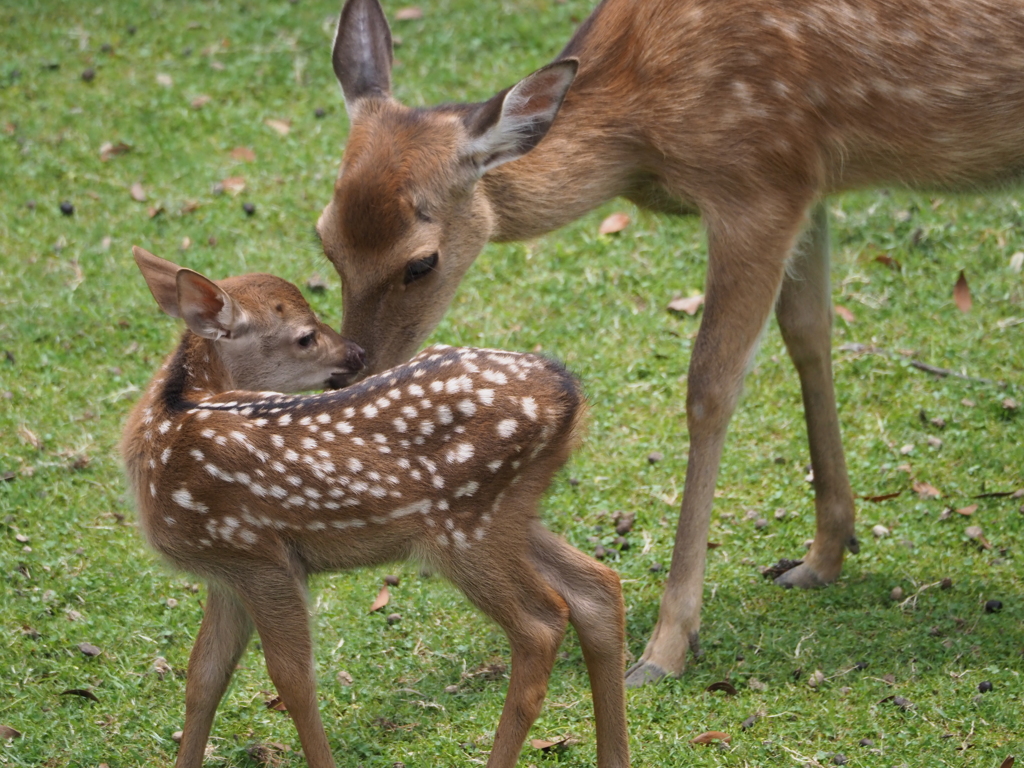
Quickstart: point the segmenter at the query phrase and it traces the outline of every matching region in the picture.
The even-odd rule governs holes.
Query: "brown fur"
[[[691,359],[687,399],[690,454],[676,543],[658,627],[628,681],[634,686],[684,669],[686,652],[698,633],[708,523],[725,431],[761,330],[773,309],[801,380],[815,481],[818,532],[804,563],[778,580],[789,586],[824,585],[839,576],[845,549],[856,550],[853,499],[845,466],[831,375],[828,234],[822,198],[835,192],[872,185],[972,191],[1018,181],[1024,168],[1024,2],[1009,0],[604,0],[562,52],[579,63],[572,88],[544,93],[565,98],[544,139],[533,150],[478,177],[471,174],[474,149],[499,120],[493,103],[416,111],[389,98],[390,72],[375,93],[346,86],[347,68],[338,67],[353,122],[352,137],[360,146],[400,136],[399,126],[413,112],[447,130],[451,117],[459,117],[464,131],[442,147],[434,140],[400,149],[420,157],[427,150],[432,165],[407,182],[432,193],[425,204],[438,215],[429,226],[416,224],[388,247],[357,252],[347,247],[343,215],[346,176],[319,222],[326,253],[346,282],[344,332],[367,349],[369,370],[380,370],[408,357],[432,329],[485,240],[523,240],[556,229],[619,195],[655,211],[701,214],[708,234],[709,257],[705,313]],[[359,280],[354,264],[396,274],[426,240],[441,253],[437,274],[400,292]],[[381,50],[383,14],[369,35],[344,37],[345,55],[358,61],[360,48]],[[348,0],[372,19],[376,0]],[[368,326],[360,320],[371,306],[381,321]],[[382,105],[377,117],[364,119],[372,104]]]
[[[497,351],[432,347],[411,362],[340,391],[298,396],[263,391],[258,380],[236,390],[238,356],[226,353],[248,337],[280,337],[279,327],[316,321],[295,287],[266,275],[247,275],[215,284],[227,295],[215,301],[212,285],[189,272],[202,306],[191,307],[179,276],[173,298],[165,278],[174,266],[148,255],[140,261],[160,303],[206,333],[229,303],[245,321],[218,338],[202,338],[188,330],[128,418],[121,449],[147,540],[169,563],[209,580],[209,602],[189,664],[185,722],[177,767],[200,766],[214,713],[254,625],[260,635],[270,674],[297,727],[307,761],[312,768],[335,766],[317,707],[305,591],[308,574],[414,558],[446,576],[508,633],[513,663],[508,695],[488,765],[512,768],[542,704],[555,655],[568,621],[577,628],[593,684],[600,766],[628,767],[623,680],[624,615],[617,575],[546,531],[536,516],[539,499],[576,444],[585,405],[576,382],[560,364],[539,357]],[[270,343],[261,355],[266,368],[303,366],[288,351]]]

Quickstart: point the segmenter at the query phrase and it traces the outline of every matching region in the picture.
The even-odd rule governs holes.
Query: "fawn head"
[[[542,139],[553,122],[577,70],[576,60],[553,63],[483,103],[416,109],[405,107],[391,97],[392,46],[390,29],[378,0],[348,0],[342,11],[333,50],[333,66],[342,88],[352,128],[332,197],[316,226],[326,254],[342,278],[344,315],[342,334],[367,349],[366,376],[409,359],[442,317],[462,277],[491,236],[494,218],[489,202],[476,183],[488,170],[524,155]]]
[[[224,382],[225,388],[290,392],[343,387],[362,370],[365,356],[362,349],[319,321],[297,288],[281,278],[264,274],[249,274],[214,282],[198,273],[158,257],[136,246],[133,255],[158,305],[169,316],[182,318],[192,333],[211,342],[228,380]]]

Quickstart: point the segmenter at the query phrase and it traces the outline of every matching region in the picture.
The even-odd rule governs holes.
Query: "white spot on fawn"
[[[527,396],[522,398],[522,409],[524,414],[531,420],[536,421],[537,417],[537,404],[534,398],[529,396]]]
[[[496,430],[498,435],[502,438],[508,438],[516,431],[518,424],[516,420],[512,419],[505,419],[498,423]]]
[[[461,443],[446,452],[445,456],[448,463],[464,463],[470,459],[475,454],[475,449],[473,445],[468,443]]]
[[[476,481],[469,481],[464,485],[457,489],[453,494],[455,498],[468,497],[473,496],[481,485]]]

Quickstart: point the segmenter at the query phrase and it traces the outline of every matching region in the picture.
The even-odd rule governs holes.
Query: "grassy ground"
[[[0,521],[0,722],[24,735],[0,742],[0,765],[136,766],[172,763],[181,722],[186,658],[201,617],[203,590],[155,562],[135,531],[115,450],[120,423],[179,329],[158,312],[129,256],[133,242],[217,277],[252,270],[273,271],[302,284],[319,273],[328,290],[305,293],[332,324],[340,319],[337,284],[309,232],[331,188],[347,127],[329,60],[333,2],[67,2],[0,6]],[[798,385],[776,329],[770,326],[732,427],[722,466],[705,591],[704,658],[682,678],[628,695],[636,766],[775,766],[832,764],[841,752],[852,766],[999,766],[1008,754],[1024,752],[1024,589],[1022,500],[977,495],[1024,488],[1023,408],[1004,408],[1005,397],[1024,402],[1024,284],[1009,262],[1024,246],[1021,206],[1013,194],[960,200],[873,192],[833,199],[834,300],[853,314],[837,323],[834,361],[853,488],[862,497],[904,492],[888,501],[860,501],[858,530],[863,546],[834,587],[811,593],[783,592],[762,580],[756,567],[799,554],[814,525]],[[612,557],[626,588],[630,652],[638,655],[653,624],[670,550],[685,466],[684,373],[699,320],[666,312],[671,297],[700,291],[706,263],[699,224],[647,216],[615,203],[559,233],[530,244],[490,246],[468,278],[435,341],[542,350],[565,359],[583,378],[594,409],[590,439],[554,485],[544,511],[550,526],[587,551],[611,541],[615,510],[637,513],[630,549]],[[484,763],[506,686],[506,640],[451,588],[406,566],[319,578],[314,585],[322,707],[339,766],[468,765]],[[588,0],[446,0],[424,5],[423,19],[397,23],[396,95],[412,105],[484,97],[551,58],[588,10]],[[255,646],[247,654],[215,724],[210,765],[301,764],[291,722],[263,705],[271,686]],[[578,648],[569,636],[534,737],[580,739],[561,754],[526,748],[523,765],[593,765],[594,743],[588,690]],[[403,576],[388,609],[403,616],[395,625],[367,611],[388,571]],[[634,223],[618,237],[598,236],[600,218],[615,210],[630,212]],[[965,269],[975,306],[962,314],[951,299],[959,270]],[[1005,385],[929,375],[910,366],[910,358]],[[710,729],[733,735],[728,749],[690,745],[690,738]],[[925,501],[909,490],[913,481],[931,483],[943,496]],[[244,177],[241,194],[217,194],[218,182]],[[107,142],[131,149],[104,162],[100,148]],[[971,524],[982,526],[991,550],[966,536]],[[736,686],[735,697],[704,688],[724,679]],[[251,149],[255,160],[232,157],[236,146]],[[265,123],[291,121],[285,137]],[[91,658],[78,649],[88,641],[102,652]],[[942,512],[978,504],[972,516]],[[990,599],[1002,600],[1001,613],[984,612]],[[900,270],[878,262],[879,254],[899,260]],[[870,534],[877,523],[892,531],[885,539]],[[145,202],[129,195],[141,183]]]

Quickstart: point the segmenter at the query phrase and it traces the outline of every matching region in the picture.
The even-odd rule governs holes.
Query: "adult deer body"
[[[333,57],[352,125],[334,194],[317,225],[324,248],[343,280],[344,334],[366,347],[369,371],[381,370],[410,356],[439,320],[464,273],[487,241],[525,239],[556,229],[617,195],[659,212],[700,213],[707,231],[709,256],[704,317],[691,357],[687,398],[689,461],[671,568],[655,632],[627,680],[632,686],[683,671],[687,649],[696,650],[709,519],[723,442],[756,342],[773,308],[801,382],[816,492],[817,530],[804,562],[778,579],[784,586],[824,585],[839,576],[845,548],[857,552],[853,502],[841,441],[830,362],[831,313],[827,221],[822,199],[830,193],[875,184],[971,191],[1016,180],[1024,169],[1024,4],[1017,0],[603,0],[556,61],[484,103],[410,110],[390,97],[390,32],[377,0],[349,0],[342,13]]]
[[[567,622],[577,629],[593,687],[599,767],[627,768],[629,760],[625,721],[623,605],[617,575],[550,533],[537,519],[537,501],[574,446],[584,403],[575,381],[559,364],[532,355],[433,347],[408,364],[338,392],[297,397],[265,391],[270,384],[287,392],[332,385],[362,367],[362,351],[319,323],[295,286],[268,275],[247,275],[215,283],[136,248],[136,258],[159,305],[170,314],[185,318],[189,330],[133,411],[124,433],[122,452],[148,542],[172,564],[209,580],[209,600],[189,663],[185,720],[177,767],[199,767],[216,709],[254,626],[261,640],[269,672],[295,723],[309,766],[323,768],[335,766],[318,710],[305,589],[307,574],[414,558],[446,576],[506,631],[512,647],[511,681],[488,766],[513,767],[545,697],[547,683]]]

